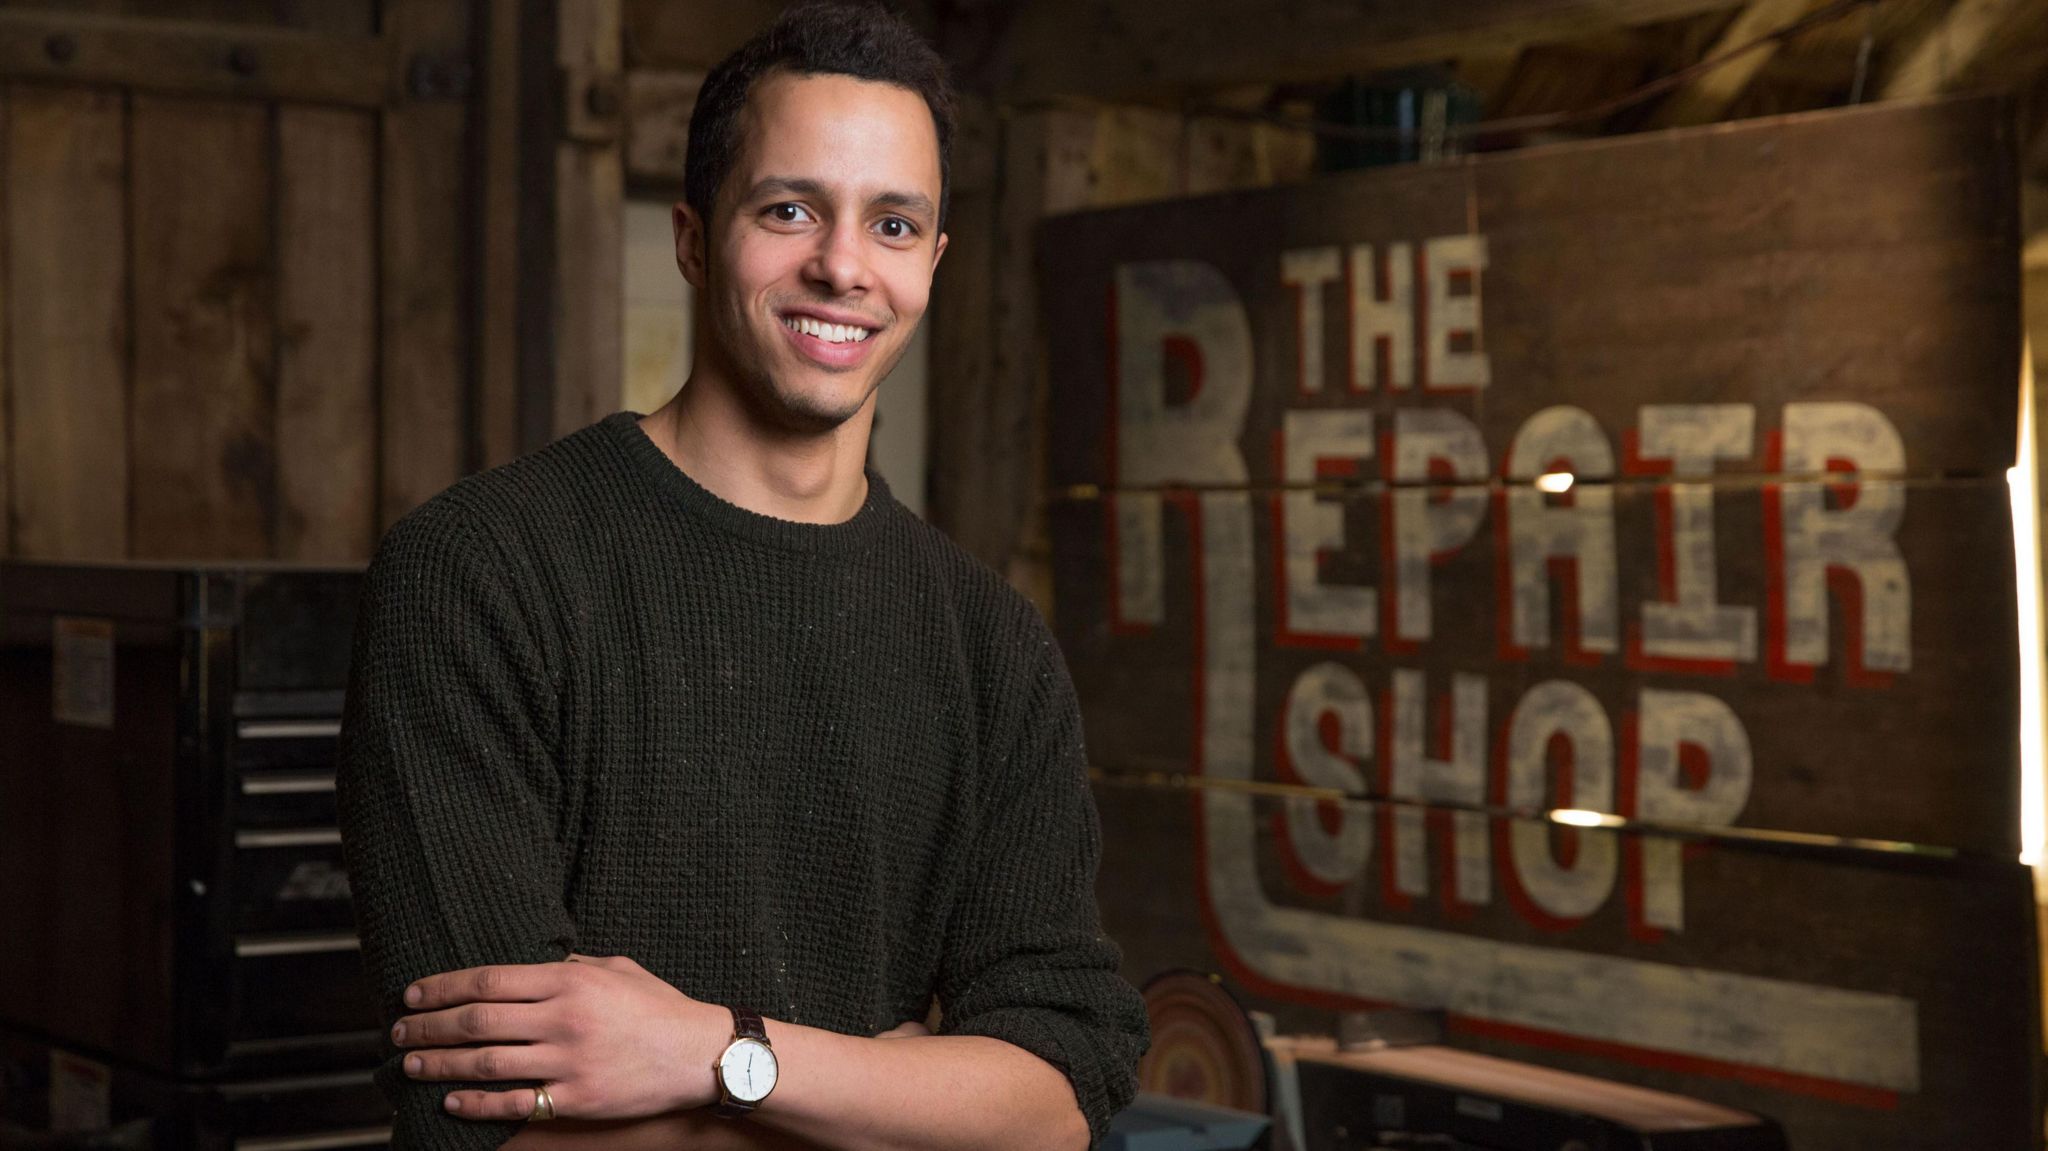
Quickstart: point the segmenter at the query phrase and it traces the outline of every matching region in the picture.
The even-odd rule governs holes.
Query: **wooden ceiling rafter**
[[[1956,0],[1930,31],[1904,50],[1881,74],[1877,90],[1881,99],[1923,98],[1959,90],[1978,80],[1978,63],[2018,26],[2041,17],[2041,0]]]
[[[1473,93],[1484,115],[1493,115],[1498,108],[1503,95],[1510,87],[1523,60],[1524,52],[1520,46],[1511,46],[1472,52],[1459,57],[1453,66],[1456,82]]]
[[[1721,119],[1782,47],[1782,40],[1771,39],[1692,79],[1666,100],[1651,121],[1655,127],[1674,127],[1710,123]],[[1740,49],[1803,17],[1812,6],[1812,0],[1750,0],[1700,58],[1711,59]]]
[[[1036,0],[1029,4],[981,6],[959,18],[1007,20],[1003,65],[976,78],[1011,103],[1066,95],[1117,102],[1189,94],[1251,82],[1328,81],[1336,77],[1477,57],[1510,57],[1533,45],[1565,41],[1728,9],[1735,0],[1469,0],[1453,7],[1408,0],[1366,0],[1352,4],[1296,3],[1290,15],[1218,0],[1190,0],[1176,7],[1150,0]]]

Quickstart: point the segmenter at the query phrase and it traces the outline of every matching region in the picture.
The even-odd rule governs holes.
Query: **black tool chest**
[[[153,1147],[288,1151],[383,1146],[390,1111],[369,1081],[382,1040],[361,967],[336,823],[334,761],[360,570],[289,566],[91,565],[0,562],[0,1070],[0,1120],[18,1132],[137,1123]]]

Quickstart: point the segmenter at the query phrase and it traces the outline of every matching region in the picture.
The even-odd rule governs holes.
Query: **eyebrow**
[[[747,198],[749,202],[770,194],[785,193],[821,199],[829,199],[829,191],[824,184],[814,179],[799,177],[767,177],[757,182],[749,191]],[[879,192],[868,200],[869,208],[887,208],[901,211],[931,219],[937,214],[930,198],[920,193],[897,191]]]

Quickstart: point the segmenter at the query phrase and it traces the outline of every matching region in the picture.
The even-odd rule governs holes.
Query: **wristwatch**
[[[733,1038],[713,1066],[719,1085],[721,1097],[713,1112],[721,1117],[736,1118],[754,1111],[776,1086],[779,1068],[760,1013],[736,1007],[731,1009],[734,1022]]]

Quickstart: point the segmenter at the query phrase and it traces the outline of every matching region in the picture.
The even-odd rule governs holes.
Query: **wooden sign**
[[[1462,1041],[1491,1051],[1714,1099],[1781,1118],[1800,1150],[2036,1146],[2034,916],[2017,840],[2017,637],[2009,498],[2019,371],[2015,182],[2003,106],[1974,100],[1819,115],[1351,175],[1300,187],[1062,217],[1044,224],[1040,244],[1052,398],[1051,506],[1057,627],[1082,698],[1105,827],[1104,911],[1134,979],[1168,966],[1208,967],[1299,1024],[1330,1007],[1388,1003],[1449,1008]]]

